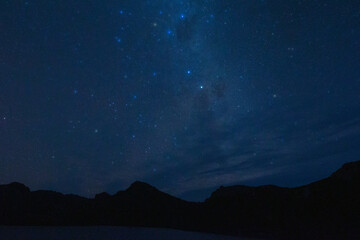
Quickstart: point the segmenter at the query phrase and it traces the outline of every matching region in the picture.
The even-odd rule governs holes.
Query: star
[[[118,43],[121,43],[121,38],[120,38],[116,36],[115,39]]]

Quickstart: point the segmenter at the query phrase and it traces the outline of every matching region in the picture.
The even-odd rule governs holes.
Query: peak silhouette
[[[360,161],[345,164],[328,178],[306,185],[294,188],[286,188],[270,185],[255,187],[239,185],[219,188],[205,201],[200,203],[188,202],[167,194],[144,182],[136,181],[125,190],[112,195],[105,193],[97,194],[94,199],[85,198],[74,195],[66,195],[52,191],[36,191],[32,192],[23,184],[14,182],[7,185],[0,185],[0,225],[110,225],[133,226],[163,227],[197,231],[218,233],[239,236],[266,237],[290,239],[360,239]]]
[[[140,191],[138,192],[145,191],[159,191],[156,188],[144,182],[139,181],[135,181],[135,182],[130,185],[130,187],[125,191],[135,191],[133,192]]]
[[[345,180],[360,180],[360,161],[356,161],[358,162],[351,162],[344,164],[341,168],[331,175],[332,178],[335,178]]]
[[[0,185],[0,186],[4,188],[8,188],[10,190],[14,190],[22,192],[28,192],[31,190],[28,187],[21,183],[17,182],[13,182],[7,185]]]

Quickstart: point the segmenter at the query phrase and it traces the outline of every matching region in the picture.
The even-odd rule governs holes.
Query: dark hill
[[[303,186],[295,188],[284,188],[270,185],[257,187],[239,186],[221,187],[213,193],[205,202],[199,203],[188,202],[165,193],[148,184],[137,181],[124,191],[120,191],[113,195],[105,193],[97,194],[93,200],[73,195],[65,195],[51,191],[37,191],[31,192],[25,185],[18,183],[13,183],[6,185],[0,185],[0,225],[112,225],[164,227],[242,236],[257,236],[290,239],[360,239],[360,161],[346,164],[328,178]]]

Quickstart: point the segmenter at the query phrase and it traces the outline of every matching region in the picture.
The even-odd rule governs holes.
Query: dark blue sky
[[[88,196],[104,191],[112,193],[125,188],[135,180],[145,181],[169,193],[191,200],[202,200],[219,185],[248,184],[275,184],[283,186],[296,186],[325,177],[345,162],[360,160],[360,1],[348,0],[329,1],[249,0],[230,1],[214,0],[147,0],[100,1],[2,0],[0,6],[0,183],[23,182],[32,189],[49,189]]]

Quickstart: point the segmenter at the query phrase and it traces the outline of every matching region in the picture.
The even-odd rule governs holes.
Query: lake
[[[102,226],[96,227],[10,227],[2,226],[0,229],[0,239],[13,240],[89,240],[239,240],[239,238],[225,236],[219,235],[198,233],[167,229],[148,228],[128,227],[106,227]],[[241,240],[245,240],[243,237]]]

